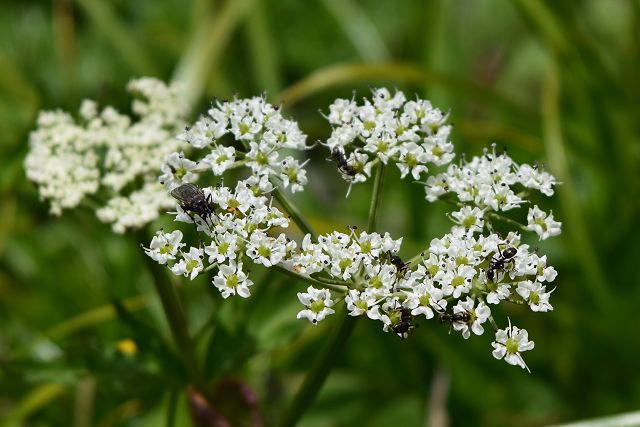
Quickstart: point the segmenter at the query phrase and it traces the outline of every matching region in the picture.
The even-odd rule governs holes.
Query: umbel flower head
[[[494,356],[526,368],[521,353],[534,348],[525,331],[509,324],[509,328],[499,330],[493,317],[498,305],[510,303],[528,306],[532,312],[553,311],[547,286],[558,274],[545,258],[522,243],[520,232],[533,231],[543,239],[560,233],[560,224],[536,206],[529,210],[528,221],[503,236],[495,232],[494,222],[509,226],[518,222],[502,214],[527,204],[527,190],[536,190],[545,195],[552,195],[556,180],[538,166],[519,165],[506,154],[492,150],[428,177],[424,183],[428,201],[445,200],[458,208],[447,215],[454,222],[449,233],[434,239],[419,253],[405,263],[400,257],[402,238],[394,239],[388,234],[357,232],[354,226],[346,233],[335,231],[315,237],[307,233],[298,244],[274,229],[289,227],[289,218],[273,204],[269,193],[275,189],[272,181],[295,192],[303,189],[307,177],[300,163],[292,157],[283,157],[283,148],[306,150],[305,137],[294,123],[282,118],[279,111],[260,98],[219,102],[179,137],[191,145],[191,157],[174,151],[163,168],[162,182],[170,189],[207,175],[216,176],[241,165],[249,168],[252,174],[232,189],[221,184],[201,189],[210,204],[212,215],[193,215],[176,205],[176,221],[194,223],[200,235],[197,247],[181,242],[181,234],[159,231],[146,252],[154,259],[169,266],[174,273],[194,278],[212,269],[218,272],[211,281],[225,299],[232,296],[249,297],[252,282],[244,266],[250,263],[286,269],[312,285],[297,295],[303,307],[296,316],[316,324],[335,312],[335,306],[343,299],[350,316],[363,316],[382,323],[382,329],[405,338],[419,319],[438,320],[467,339],[484,334],[488,326],[495,330]],[[400,91],[392,95],[387,89],[375,89],[371,100],[365,99],[363,106],[342,98],[330,106],[327,118],[334,129],[326,143],[341,175],[352,183],[366,180],[374,163],[396,162],[403,178],[410,173],[415,180],[428,172],[427,165],[446,166],[454,157],[445,115],[425,100],[408,101]]]
[[[92,204],[98,203],[96,214],[101,221],[111,224],[115,232],[122,233],[128,228],[143,226],[157,217],[159,211],[172,206],[173,202],[157,181],[157,172],[169,154],[179,149],[182,143],[174,137],[183,126],[188,109],[177,84],[167,85],[150,77],[130,81],[127,88],[136,97],[132,104],[132,111],[137,117],[137,121],[109,107],[100,110],[94,101],[85,100],[80,108],[78,120],[63,111],[46,111],[39,114],[37,122],[39,127],[31,133],[29,138],[30,150],[25,160],[26,176],[37,184],[40,197],[49,201],[51,213],[58,215],[65,209],[73,208],[89,199]]]
[[[158,230],[144,252],[174,273],[192,280],[205,274],[223,298],[252,296],[251,265],[286,270],[308,286],[297,295],[302,307],[297,316],[316,324],[334,313],[337,305],[344,303],[349,316],[361,316],[380,323],[382,329],[407,338],[417,321],[440,321],[467,340],[494,329],[493,356],[526,368],[522,353],[534,348],[525,331],[514,326],[499,330],[495,318],[501,304],[519,304],[536,313],[552,311],[551,284],[558,275],[545,256],[529,250],[520,233],[533,232],[542,240],[560,234],[560,223],[536,205],[528,206],[527,225],[505,215],[528,204],[529,190],[551,197],[557,181],[540,166],[519,165],[504,152],[497,153],[495,147],[467,161],[451,164],[454,155],[447,115],[423,99],[408,100],[402,92],[374,88],[372,97],[359,104],[353,100],[335,100],[326,117],[333,130],[323,145],[329,148],[338,172],[351,183],[366,181],[376,163],[396,163],[402,177],[422,178],[428,202],[441,200],[455,206],[447,215],[453,224],[449,232],[428,242],[421,252],[405,260],[400,258],[402,240],[387,233],[357,231],[355,227],[318,236],[307,233],[297,242],[286,234],[291,218],[300,224],[278,187],[302,192],[307,184],[306,161],[295,157],[296,152],[308,150],[305,137],[295,121],[284,118],[279,108],[267,103],[263,97],[217,101],[192,126],[184,127],[186,110],[176,86],[166,86],[150,78],[133,81],[128,87],[141,98],[132,103],[137,122],[108,107],[99,112],[95,103],[85,101],[77,121],[64,112],[41,113],[38,128],[31,135],[31,150],[25,162],[28,176],[39,185],[41,197],[50,200],[53,213],[79,205],[88,197],[102,201],[96,215],[119,232],[153,221],[160,209],[171,209],[176,222],[195,228],[198,236],[191,242],[181,230]],[[171,197],[171,191],[188,184],[205,205],[199,207]],[[249,176],[229,185],[219,178],[229,170],[242,167]],[[275,191],[281,204],[275,205],[271,193]]]
[[[362,105],[358,105],[355,100],[339,99],[329,106],[329,113],[325,116],[332,127],[331,135],[325,144],[329,149],[334,157],[345,159],[340,170],[343,178],[351,183],[364,182],[370,177],[372,166],[379,162],[385,163],[394,162],[400,170],[402,179],[410,173],[415,180],[428,171],[428,164],[445,165],[453,159],[453,145],[449,140],[451,126],[446,124],[447,116],[428,101],[419,99],[407,100],[403,92],[397,90],[393,96],[387,88],[372,89],[372,99],[365,98]]]
[[[304,164],[292,156],[291,152],[307,150],[306,135],[301,132],[296,122],[284,118],[279,108],[268,103],[261,96],[248,99],[235,99],[231,101],[216,101],[204,115],[178,135],[178,139],[188,143],[190,156],[174,151],[163,166],[160,181],[170,190],[186,182],[195,182],[201,174],[223,175],[226,171],[244,166],[249,168],[252,175],[260,185],[260,192],[267,192],[271,190],[271,180],[294,193],[303,190],[307,180]]]

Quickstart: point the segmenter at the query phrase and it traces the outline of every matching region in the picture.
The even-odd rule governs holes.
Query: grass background
[[[196,112],[203,111],[213,97],[251,96],[264,92],[297,119],[311,141],[328,137],[329,129],[319,113],[337,96],[366,95],[370,85],[389,85],[427,98],[443,110],[450,110],[457,153],[477,154],[492,141],[505,146],[519,163],[541,160],[563,183],[554,199],[539,202],[563,222],[563,236],[544,242],[531,241],[559,271],[551,314],[532,314],[515,307],[501,313],[528,330],[537,348],[526,356],[532,375],[493,359],[487,335],[466,342],[433,322],[425,322],[405,343],[381,332],[374,322],[360,321],[319,397],[302,419],[303,426],[368,425],[440,425],[437,417],[446,416],[452,425],[534,426],[633,411],[640,407],[640,377],[638,373],[640,281],[636,269],[640,253],[640,119],[640,4],[637,0],[581,1],[522,0],[510,1],[262,0],[194,1],[4,0],[0,17],[0,408],[0,425],[149,426],[187,423],[185,379],[139,245],[145,234],[114,235],[88,211],[77,210],[52,218],[21,168],[38,110],[59,108],[75,112],[85,96],[127,111],[129,99],[122,88],[131,77],[149,75],[166,80],[184,78]],[[256,269],[256,295],[248,301],[222,301],[205,278],[179,285],[204,368],[214,384],[227,377],[240,379],[254,390],[267,421],[277,419],[335,324],[324,322],[315,329],[295,320],[297,283]],[[343,197],[346,187],[318,147],[311,154],[309,190],[294,199],[320,232],[365,224],[371,184],[357,186],[348,200]],[[393,169],[384,189],[379,228],[405,238],[402,257],[409,257],[450,226],[443,214],[447,207],[427,204],[419,187],[402,181]],[[123,352],[123,340],[135,340],[137,352]],[[235,388],[221,385],[223,394]],[[251,425],[243,418],[236,425]]]

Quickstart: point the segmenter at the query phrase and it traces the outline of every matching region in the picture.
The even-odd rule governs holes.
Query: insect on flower
[[[513,247],[507,247],[502,252],[498,246],[499,257],[493,257],[486,272],[486,275],[489,280],[493,281],[497,270],[504,270],[505,265],[510,262],[513,263],[513,259],[517,253],[517,249]]]
[[[193,214],[200,216],[205,223],[211,228],[211,216],[215,213],[211,197],[211,195],[205,196],[204,192],[197,185],[190,183],[185,183],[173,189],[170,193],[172,197],[179,201],[180,206],[195,224],[195,219]]]
[[[409,332],[417,327],[413,322],[415,317],[411,314],[411,310],[403,307],[399,310],[400,318],[398,322],[392,326],[392,330],[395,332],[397,336],[403,339],[407,339]]]
[[[404,276],[404,275],[408,269],[409,265],[409,263],[405,263],[400,257],[394,254],[390,254],[390,262],[396,267],[397,271],[397,275],[400,277]]]
[[[331,157],[338,163],[338,170],[344,175],[351,178],[356,175],[356,171],[353,166],[350,165],[346,159],[344,153],[337,148],[334,148],[331,153]]]

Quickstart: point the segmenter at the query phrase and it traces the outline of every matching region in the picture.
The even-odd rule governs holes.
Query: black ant
[[[331,157],[338,163],[338,170],[343,174],[349,177],[353,177],[356,175],[356,171],[353,166],[350,165],[346,159],[344,154],[341,150],[337,148],[333,148],[331,153]]]
[[[399,310],[400,312],[400,321],[391,327],[392,329],[400,338],[405,339],[408,337],[409,332],[417,327],[413,322],[415,317],[411,314],[411,310],[403,307]]]
[[[472,319],[472,314],[467,310],[461,312],[457,312],[449,313],[439,304],[436,305],[442,310],[435,310],[438,314],[439,318],[439,322],[442,324],[449,323],[450,326],[449,331],[449,335],[451,332],[451,328],[455,323],[459,323],[468,324]]]
[[[508,247],[501,251],[498,245],[498,253],[501,254],[497,257],[493,257],[486,272],[486,276],[489,280],[493,281],[495,276],[496,271],[500,270],[504,270],[505,265],[509,262],[513,263],[513,259],[517,253],[517,249],[514,247]]]
[[[455,323],[468,323],[471,319],[471,314],[467,311],[456,313],[451,313],[443,312],[439,314],[439,320],[441,324],[448,323],[452,324]]]
[[[409,263],[405,263],[400,257],[394,254],[389,254],[389,261],[395,266],[397,271],[397,275],[400,277],[404,276],[409,266]]]
[[[451,313],[443,312],[439,313],[439,320],[441,324],[449,323],[449,334],[451,334],[451,330],[452,326],[456,323],[461,324],[467,324],[472,321],[472,316],[470,312],[465,310],[466,311],[455,313]]]
[[[391,264],[395,266],[396,270],[396,275],[399,277],[403,277],[409,267],[410,263],[406,263],[398,256],[389,251],[382,254],[382,259],[387,259]]]

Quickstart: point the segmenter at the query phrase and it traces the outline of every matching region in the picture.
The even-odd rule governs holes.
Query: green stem
[[[356,317],[349,316],[345,308],[343,308],[340,321],[340,326],[325,347],[298,391],[278,427],[291,427],[295,425],[303,414],[312,404],[334,365],[342,349],[350,336],[356,323]],[[367,231],[371,233],[375,231],[376,222],[384,180],[385,165],[381,163],[377,167],[376,174],[370,208]]]
[[[527,227],[523,224],[519,222],[493,211],[488,210],[483,213],[488,217],[493,218],[506,223],[510,224],[523,231],[528,231]],[[445,196],[439,199],[448,203],[461,208],[465,206],[465,204],[458,201]]]
[[[177,292],[174,285],[170,282],[163,268],[145,255],[144,258],[152,275],[155,288],[160,298],[162,306],[171,330],[172,335],[178,350],[182,357],[189,381],[195,386],[200,389],[203,384],[203,380],[199,373],[198,365],[197,364],[193,344],[188,331],[188,323],[181,303]]]
[[[547,152],[550,170],[562,184],[558,189],[559,198],[566,220],[569,236],[573,242],[572,247],[576,254],[580,258],[585,274],[585,283],[591,292],[592,296],[602,313],[611,312],[613,305],[611,295],[607,290],[606,278],[602,270],[599,258],[595,251],[589,235],[590,231],[585,223],[583,215],[574,188],[568,161],[566,155],[562,131],[560,112],[560,97],[561,93],[559,69],[556,62],[552,60],[548,68],[544,82],[542,99],[543,131],[545,146]]]
[[[340,350],[344,347],[356,323],[356,317],[350,316],[346,313],[346,309],[343,309],[340,327],[336,331],[322,351],[311,370],[305,378],[303,383],[286,412],[284,416],[278,425],[280,427],[291,427],[295,425],[303,414],[305,410],[309,408],[323,385],[340,354]]]
[[[381,162],[377,166],[373,190],[370,207],[367,229],[368,233],[374,232],[376,228],[376,223],[381,197],[384,181],[384,177],[386,170],[385,164]]]
[[[282,273],[296,280],[305,282],[315,287],[324,288],[344,293],[349,289],[346,285],[342,285],[322,282],[314,278],[309,277],[298,274],[276,264],[273,268]]]
[[[287,212],[303,233],[310,234],[313,240],[317,240],[317,235],[316,233],[303,217],[297,208],[282,192],[279,188],[275,187],[272,193],[283,208]]]

